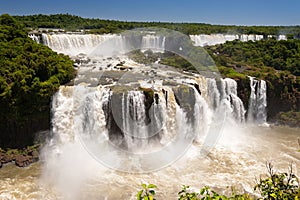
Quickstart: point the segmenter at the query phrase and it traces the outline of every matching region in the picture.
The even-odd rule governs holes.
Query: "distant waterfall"
[[[57,53],[62,53],[73,56],[77,55],[81,53],[86,54],[93,52],[96,47],[100,44],[106,41],[115,39],[118,43],[119,47],[122,47],[122,42],[118,42],[121,38],[121,36],[114,34],[105,34],[101,35],[93,34],[47,34],[43,33],[40,37],[32,34],[28,36],[32,38],[32,39],[39,43],[41,43],[49,47],[54,51],[59,52]]]
[[[250,84],[251,92],[249,101],[249,105],[247,117],[249,122],[255,122],[259,124],[263,124],[266,123],[267,119],[266,109],[267,105],[267,86],[265,81],[263,80],[258,81],[253,77],[249,77],[250,79]]]
[[[165,50],[166,42],[166,37],[164,36],[153,34],[148,34],[141,36],[140,41],[130,41],[130,38],[126,38],[126,36],[115,34],[88,34],[72,33],[74,34],[63,33],[55,34],[43,33],[39,35],[29,34],[29,37],[38,43],[41,43],[49,47],[53,50],[59,53],[63,53],[68,55],[73,56],[80,54],[80,53],[87,54],[93,53],[96,47],[100,44],[103,44],[106,40],[111,42],[101,49],[112,52],[117,50],[122,53],[126,52],[127,48],[127,44],[133,42],[136,49],[140,49],[143,51],[150,49],[154,52],[162,52]],[[208,46],[225,43],[227,41],[239,40],[244,42],[251,41],[258,41],[264,39],[264,35],[250,35],[244,34],[240,35],[234,34],[213,34],[209,35],[205,34],[200,34],[198,35],[190,35],[190,39],[193,41],[195,46]],[[287,39],[285,35],[276,35],[278,36],[269,35],[267,38],[275,37],[278,40],[285,40]],[[102,54],[104,52],[99,52]],[[113,49],[111,45],[113,45]]]
[[[201,35],[190,35],[191,40],[193,41],[195,46],[209,46],[218,44],[222,44],[226,42],[227,41],[232,41],[240,38],[239,37],[238,35],[231,35],[215,34],[209,35],[203,34],[199,34]]]
[[[243,34],[239,35],[235,34],[213,34],[209,35],[205,34],[201,34],[197,35],[190,35],[191,40],[193,41],[195,46],[210,46],[218,44],[222,44],[226,42],[227,41],[239,40],[243,42],[252,41],[258,41],[264,39],[264,36],[262,35],[257,35],[249,34],[251,35]],[[278,40],[285,40],[287,39],[285,35],[278,35],[276,36],[272,35],[268,35],[267,38],[275,38]]]
[[[151,35],[149,34],[142,37],[142,42],[141,49],[145,51],[146,50],[150,49],[154,52],[163,52],[165,49],[165,42],[166,38],[163,36]]]

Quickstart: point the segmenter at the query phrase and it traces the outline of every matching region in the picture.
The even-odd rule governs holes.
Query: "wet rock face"
[[[248,79],[240,79],[236,80],[237,82],[237,93],[240,98],[242,101],[246,110],[248,110],[249,105],[250,91],[251,91],[250,86],[250,80]]]
[[[196,91],[193,88],[186,85],[181,85],[178,87],[173,88],[173,90],[177,104],[182,108],[187,115],[188,120],[192,122],[195,120],[193,120],[194,114],[195,96],[194,92]]]
[[[111,95],[107,103],[103,105],[103,110],[105,111],[106,127],[107,128],[109,133],[109,137],[110,141],[115,141],[117,142],[123,139],[123,134],[121,130],[122,127],[119,127],[119,125],[116,121],[120,122],[121,120],[122,122],[122,99],[123,93],[113,93],[112,97]]]

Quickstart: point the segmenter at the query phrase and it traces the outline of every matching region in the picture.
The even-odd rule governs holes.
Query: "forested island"
[[[52,95],[57,91],[60,85],[65,84],[72,80],[76,74],[73,65],[73,61],[67,56],[53,52],[50,48],[35,42],[28,37],[28,33],[34,30],[53,29],[60,29],[64,31],[78,31],[82,30],[86,33],[102,34],[107,33],[119,33],[124,30],[128,30],[140,27],[161,27],[179,31],[187,35],[196,34],[228,33],[235,34],[260,34],[266,36],[271,35],[284,34],[288,36],[288,41],[278,41],[274,39],[267,39],[255,42],[250,42],[233,41],[218,45],[205,47],[216,63],[223,77],[229,77],[235,79],[240,84],[238,89],[242,100],[249,100],[249,80],[247,76],[254,76],[267,81],[269,102],[268,107],[268,117],[270,121],[275,123],[294,126],[299,126],[300,114],[300,40],[296,39],[300,37],[300,26],[235,26],[215,25],[196,23],[135,22],[126,22],[110,20],[87,19],[67,14],[50,15],[12,16],[5,14],[0,16],[0,121],[0,148],[22,148],[33,144],[35,132],[50,129],[50,103]],[[188,70],[190,66],[185,60],[175,55],[167,53],[160,63]]]

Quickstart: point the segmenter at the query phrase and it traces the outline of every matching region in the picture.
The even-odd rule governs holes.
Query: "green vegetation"
[[[297,177],[293,172],[293,169],[291,165],[290,170],[288,173],[274,173],[273,165],[270,163],[268,163],[267,166],[269,177],[265,179],[260,179],[259,183],[256,185],[254,189],[259,191],[262,197],[262,199],[275,200],[296,199],[300,198],[299,181]]]
[[[178,193],[179,197],[178,199],[181,200],[246,200],[251,199],[248,194],[244,194],[240,195],[241,194],[235,194],[234,190],[233,192],[232,190],[232,195],[228,196],[219,194],[213,190],[212,190],[207,186],[201,188],[199,193],[197,192],[193,192],[189,191],[189,186],[187,186],[183,185],[182,190]]]
[[[137,200],[155,200],[154,196],[155,194],[155,188],[157,188],[157,186],[153,184],[145,185],[147,184],[141,184],[141,185],[143,189],[138,192],[136,196],[137,198]]]
[[[60,85],[69,82],[74,76],[73,62],[66,56],[54,52],[46,46],[38,44],[29,38],[22,24],[18,23],[14,18],[6,14],[0,16],[0,118],[1,122],[0,129],[1,134],[0,139],[0,146],[8,138],[16,138],[11,135],[7,135],[19,131],[26,131],[26,124],[30,124],[30,120],[34,117],[37,122],[38,119],[49,118],[49,111],[50,101],[53,95],[58,89]]]
[[[268,200],[297,200],[300,198],[300,194],[299,181],[297,177],[294,173],[291,165],[288,173],[274,173],[274,169],[272,163],[267,163],[268,177],[263,179],[261,178],[255,186],[254,190],[259,192],[260,196],[259,198],[256,197],[247,193],[241,194],[237,194],[234,188],[231,188],[231,195],[226,195],[220,194],[206,186],[202,188],[197,192],[191,190],[189,186],[183,185],[181,191],[178,192],[178,200],[249,200],[253,199]],[[152,184],[146,185],[147,184],[142,184],[143,189],[139,191],[136,196],[138,200],[145,200],[154,199],[155,191],[156,186]]]
[[[189,62],[187,60],[176,54],[171,52],[166,52],[163,56],[160,62],[160,64],[171,66],[188,71],[197,72],[194,66]]]
[[[259,79],[263,79],[267,81],[268,108],[268,117],[269,121],[277,122],[281,124],[296,126],[300,126],[300,117],[297,117],[300,113],[300,40],[292,39],[287,40],[287,41],[263,40],[255,42],[249,41],[250,42],[233,41],[218,45],[215,46],[205,47],[216,63],[222,76],[233,78],[237,80],[242,80],[247,78],[245,75],[253,76]]]
[[[185,59],[178,55],[172,52],[166,51],[163,53],[155,53],[150,50],[144,51],[146,52],[141,52],[140,50],[137,50],[133,51],[128,54],[129,58],[135,61],[136,62],[143,64],[152,64],[159,59],[160,59],[159,63],[165,65],[171,66],[179,69],[196,72],[196,70],[194,66]]]
[[[286,112],[280,112],[276,115],[275,119],[276,117],[276,122],[279,124],[287,125],[292,127],[296,127],[299,126],[300,118],[300,112],[293,111],[290,111]]]
[[[274,38],[269,40],[262,40],[254,42],[250,41],[246,42],[237,41],[227,42],[224,44],[217,45],[213,47],[207,47],[208,49],[218,53],[215,57],[220,64],[224,66],[234,66],[239,67],[248,65],[261,68],[264,67],[271,67],[277,70],[286,70],[297,76],[300,76],[300,40],[295,39],[287,40],[276,41]]]
[[[160,27],[182,32],[183,33],[188,35],[193,34],[208,34],[217,33],[240,34],[261,34],[266,36],[269,35],[287,34],[298,37],[300,36],[300,26],[245,26],[223,25],[215,25],[200,23],[177,23],[155,22],[130,22],[111,20],[91,19],[81,18],[81,17],[68,14],[63,14],[47,15],[37,14],[39,15],[19,16],[15,16],[16,19],[24,23],[26,27],[33,28],[53,28],[69,30],[87,29],[92,33],[97,33],[101,34],[106,33],[116,33],[120,32],[124,30],[130,30],[135,28],[148,27]]]

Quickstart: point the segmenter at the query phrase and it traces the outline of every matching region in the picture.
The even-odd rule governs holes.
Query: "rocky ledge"
[[[30,146],[21,150],[15,149],[9,149],[5,151],[0,148],[0,169],[4,164],[11,163],[15,163],[16,166],[21,167],[25,167],[39,160],[39,153],[38,148],[39,150],[39,145],[33,145],[35,146]]]

